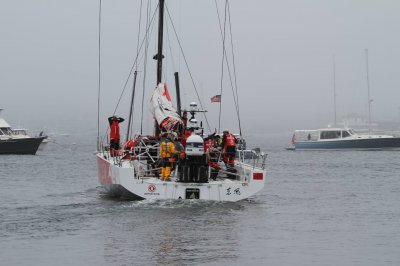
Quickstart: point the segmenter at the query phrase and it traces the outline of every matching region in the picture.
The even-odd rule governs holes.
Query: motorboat
[[[27,130],[22,128],[18,129],[12,129],[8,123],[1,115],[3,109],[0,109],[0,154],[29,154],[34,155],[37,151],[39,146],[42,142],[48,136],[42,136],[32,137],[27,134]]]
[[[385,135],[381,134],[377,135],[371,134],[358,134],[349,128],[322,128],[324,129],[310,130],[295,130],[292,139],[292,145],[286,149],[304,150],[344,149],[369,150],[394,149],[400,149],[400,138],[392,135]]]
[[[373,124],[371,121],[371,104],[373,100],[370,97],[369,73],[368,58],[368,49],[366,49],[366,61],[368,97],[368,122],[363,120],[363,124],[368,128],[368,133],[358,134],[353,129],[346,127],[331,127],[313,130],[295,130],[290,146],[285,149],[290,150],[324,150],[328,149],[332,150],[337,149],[372,150],[393,149],[400,149],[400,138],[393,135],[379,134],[371,134],[371,127]],[[335,61],[333,56],[333,76],[334,116],[334,125],[337,125],[336,112],[336,98],[335,65]]]
[[[128,120],[127,138],[124,144],[118,150],[114,150],[111,145],[112,141],[111,136],[98,137],[98,149],[96,153],[99,182],[109,195],[120,198],[169,200],[190,199],[217,201],[239,201],[253,196],[264,188],[266,180],[266,155],[261,151],[255,151],[256,156],[249,161],[245,159],[243,153],[240,151],[234,163],[227,163],[224,159],[221,148],[208,144],[217,134],[209,129],[209,134],[204,133],[206,129],[198,117],[203,116],[207,124],[206,110],[191,101],[189,110],[181,108],[180,98],[179,79],[178,73],[175,72],[176,99],[177,108],[173,105],[167,85],[161,81],[163,76],[162,69],[164,56],[163,51],[163,32],[165,0],[159,0],[158,5],[152,13],[156,14],[158,8],[158,52],[153,58],[157,63],[157,79],[150,103],[153,118],[154,130],[152,134],[142,134],[141,129],[132,139],[130,131],[137,71],[134,72],[131,107]],[[170,136],[172,134],[177,136],[175,144],[179,148],[179,156],[175,158],[171,173],[168,178],[161,178],[163,163],[160,148],[166,135]],[[109,120],[110,124],[109,131],[111,130],[111,116]],[[142,100],[142,104],[149,101]],[[150,37],[146,35],[145,40]]]

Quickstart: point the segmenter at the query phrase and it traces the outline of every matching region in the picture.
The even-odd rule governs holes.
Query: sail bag
[[[178,114],[176,109],[173,105],[167,87],[166,83],[159,83],[155,90],[154,90],[153,94],[151,98],[152,113],[158,124],[163,130],[169,131],[175,128],[180,124],[182,124],[181,118]]]

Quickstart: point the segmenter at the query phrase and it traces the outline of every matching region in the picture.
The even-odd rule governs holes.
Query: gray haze
[[[310,127],[322,127],[333,122],[333,84],[332,55],[336,56],[337,111],[338,118],[350,113],[367,114],[367,94],[365,48],[369,48],[370,76],[373,120],[398,122],[400,118],[400,49],[400,1],[337,0],[325,1],[316,0],[252,1],[231,0],[230,4],[243,131],[250,133],[277,132]],[[96,132],[97,122],[98,50],[98,0],[75,1],[49,0],[1,0],[0,5],[0,108],[6,109],[4,116],[15,127],[20,125],[36,131],[44,128],[71,132],[75,130]],[[212,129],[218,126],[218,104],[211,104],[209,98],[220,91],[222,45],[214,1],[166,0],[172,16],[202,100],[209,111],[209,117]],[[126,0],[115,1],[103,0],[101,84],[102,88],[101,123],[106,125],[106,117],[112,113],[129,72],[136,52],[140,1]],[[187,91],[181,96],[185,105],[196,98],[182,57],[179,53],[171,26],[167,25],[170,39],[166,41],[164,52],[166,56],[164,77],[173,93],[174,89],[173,71],[180,71],[182,88]],[[227,78],[224,83],[222,127],[236,128],[231,90]],[[148,59],[146,103],[148,103],[155,81],[155,60]],[[139,128],[140,118],[143,70],[140,65],[136,105],[135,127]],[[126,117],[132,80],[117,113]],[[150,113],[145,105],[145,130],[151,130]],[[156,47],[153,41],[149,47],[149,58],[155,54]],[[223,1],[219,1],[221,15]],[[153,10],[157,1],[152,1]]]

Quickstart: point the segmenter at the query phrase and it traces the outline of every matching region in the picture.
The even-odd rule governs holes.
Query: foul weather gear
[[[110,126],[110,152],[111,156],[115,156],[119,154],[118,153],[120,142],[120,132],[119,123],[123,122],[125,120],[124,119],[120,117],[112,116],[113,117],[109,117],[108,119]]]
[[[236,143],[238,142],[234,135],[229,133],[225,134],[224,133],[222,140],[222,144],[224,155],[224,161],[227,166],[228,167],[232,167],[234,166],[236,151]]]
[[[162,162],[162,166],[161,170],[160,179],[164,181],[168,181],[169,179],[170,174],[174,164],[175,160],[174,156],[178,153],[173,142],[168,139],[161,141],[160,148],[160,157]]]

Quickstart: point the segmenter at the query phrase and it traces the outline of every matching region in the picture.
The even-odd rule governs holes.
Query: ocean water
[[[45,150],[34,156],[0,156],[0,265],[364,265],[400,265],[400,152],[392,151],[287,151],[283,149],[290,140],[290,136],[266,135],[247,138],[253,146],[259,146],[268,153],[267,182],[265,189],[257,195],[247,200],[235,203],[224,203],[193,201],[119,201],[108,198],[99,186],[95,158],[93,154],[95,137],[83,135],[55,137],[56,143],[49,143]]]

